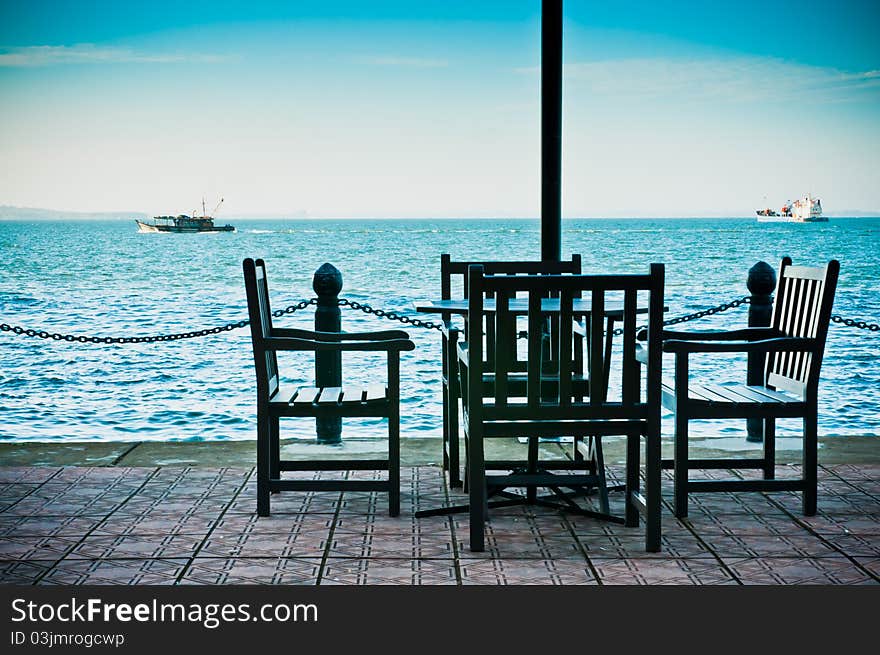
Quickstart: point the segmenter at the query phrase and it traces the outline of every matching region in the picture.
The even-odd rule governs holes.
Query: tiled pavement
[[[87,584],[420,584],[424,585],[547,584],[773,584],[878,584],[880,580],[880,465],[838,465],[821,467],[819,513],[814,518],[800,515],[798,494],[692,494],[689,520],[675,520],[670,511],[671,480],[664,481],[663,550],[659,553],[644,553],[642,528],[628,528],[534,506],[492,510],[485,554],[469,552],[466,515],[414,519],[415,509],[465,502],[460,491],[448,492],[439,468],[424,466],[403,469],[401,516],[388,517],[385,495],[370,493],[283,493],[272,496],[272,517],[255,516],[255,473],[249,468],[0,467],[0,583],[54,585]]]

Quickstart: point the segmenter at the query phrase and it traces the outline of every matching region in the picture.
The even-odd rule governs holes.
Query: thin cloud
[[[158,53],[143,53],[128,48],[114,47],[101,47],[90,44],[79,44],[71,46],[30,46],[0,50],[0,67],[37,67],[70,64],[158,63],[169,64],[186,62],[207,63],[216,63],[228,60],[229,56],[204,54]]]
[[[367,56],[358,58],[361,63],[378,66],[389,66],[415,68],[437,68],[446,67],[450,64],[447,60],[439,59],[392,56]]]
[[[587,86],[596,94],[625,99],[651,99],[674,97],[748,102],[761,101],[812,101],[835,102],[854,98],[858,93],[880,91],[880,71],[849,72],[829,67],[814,67],[771,58],[736,57],[712,59],[639,58],[573,63],[564,65],[564,77],[567,82]],[[519,73],[534,74],[540,70],[536,67],[516,69]]]

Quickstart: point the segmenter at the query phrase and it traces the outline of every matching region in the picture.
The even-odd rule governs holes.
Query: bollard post
[[[748,316],[748,327],[769,327],[772,314],[773,292],[776,286],[777,277],[773,267],[763,261],[759,261],[749,269],[747,283],[747,287],[751,294]],[[749,353],[747,367],[747,385],[759,385],[763,384],[764,369],[766,357],[760,354]],[[763,418],[748,418],[747,423],[747,442],[763,442]]]
[[[333,264],[325,263],[313,274],[313,288],[317,296],[317,303],[314,322],[316,331],[341,332],[341,312],[338,301],[343,282],[341,273]],[[342,361],[341,352],[319,352],[315,352],[315,386],[320,387],[342,387]],[[317,442],[322,443],[341,443],[342,418],[332,417],[316,417]]]

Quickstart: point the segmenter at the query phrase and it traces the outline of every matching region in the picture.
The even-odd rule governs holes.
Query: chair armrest
[[[408,339],[409,335],[405,331],[399,330],[393,330],[349,333],[343,332],[326,332],[289,328],[273,328],[272,333],[273,337],[308,339],[311,340],[333,342],[354,340],[359,341],[368,341],[398,339]]]
[[[766,327],[751,327],[737,330],[711,330],[699,332],[687,332],[668,330],[663,330],[662,335],[663,339],[707,341],[749,341],[764,340],[782,337],[786,336],[776,328]]]
[[[706,342],[682,340],[668,340],[663,342],[663,351],[672,353],[724,352],[762,353],[779,352],[818,352],[818,346],[815,339],[785,337],[755,341],[716,341]]]
[[[469,357],[468,342],[457,342],[457,360],[467,365],[469,361]]]
[[[264,340],[265,347],[270,350],[279,351],[384,351],[389,352],[412,351],[416,347],[410,339],[391,339],[376,341],[325,341],[285,337],[269,337]]]
[[[460,329],[453,326],[451,322],[443,321],[440,324],[441,332],[444,338],[449,339],[455,341],[461,333]]]

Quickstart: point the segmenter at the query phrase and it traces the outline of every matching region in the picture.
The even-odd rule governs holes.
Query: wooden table
[[[623,317],[623,306],[605,305],[603,312],[606,317],[606,334],[610,337],[605,340],[604,347],[604,377],[602,381],[601,396],[606,398],[609,375],[609,367],[612,351],[612,339],[615,323]],[[414,303],[416,311],[424,313],[449,314],[468,316],[468,299],[441,299],[418,301]],[[583,316],[587,325],[592,307],[590,299],[575,298],[573,302],[573,314]],[[524,298],[513,298],[508,301],[511,313],[527,315],[528,311],[528,301]],[[559,313],[559,298],[543,298],[540,311],[550,314]],[[485,299],[484,304],[484,310],[487,314],[495,312],[495,299]],[[637,314],[648,314],[648,308],[637,308]],[[668,311],[668,307],[664,307],[664,312]]]

